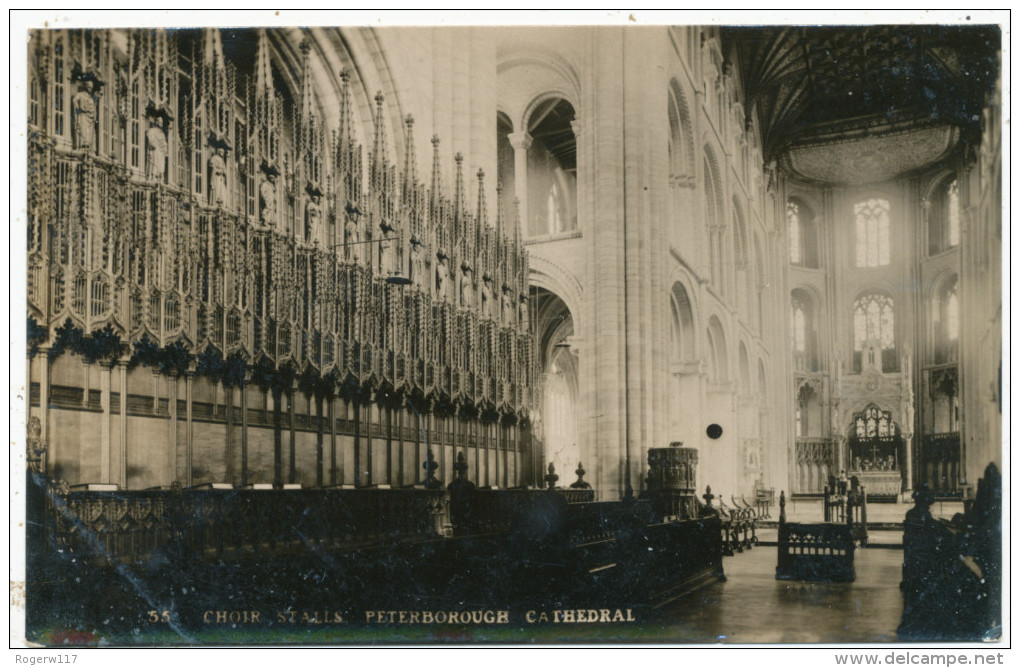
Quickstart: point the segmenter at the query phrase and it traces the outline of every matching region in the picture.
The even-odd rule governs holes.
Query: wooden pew
[[[780,496],[780,507],[778,549],[778,560],[775,579],[786,580],[802,580],[820,582],[851,582],[855,580],[854,559],[855,545],[850,524],[824,523],[811,524],[786,522],[785,491]]]
[[[965,503],[965,512],[954,516],[951,521],[933,518],[929,509],[935,497],[925,484],[914,493],[915,507],[907,512],[904,523],[904,555],[901,586],[904,599],[904,610],[898,634],[901,639],[912,641],[985,641],[998,639],[1002,634],[1001,529],[1001,474],[992,462],[978,482],[975,500]]]

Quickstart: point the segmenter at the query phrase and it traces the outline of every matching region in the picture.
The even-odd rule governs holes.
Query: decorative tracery
[[[201,32],[153,30],[77,30],[40,32],[30,55],[29,162],[38,167],[29,177],[29,315],[52,331],[69,320],[86,335],[109,324],[128,344],[145,338],[162,347],[181,341],[193,355],[212,347],[223,356],[236,351],[251,364],[260,359],[330,372],[373,390],[383,386],[490,408],[517,419],[525,417],[534,373],[528,364],[492,364],[492,360],[530,360],[532,340],[526,317],[528,260],[520,234],[509,232],[501,212],[493,225],[486,218],[484,174],[477,174],[477,210],[468,208],[463,161],[458,160],[452,197],[439,181],[440,142],[433,138],[433,180],[421,180],[415,170],[413,117],[402,123],[407,156],[400,167],[389,160],[382,94],[376,95],[372,142],[367,155],[355,138],[351,75],[342,72],[338,119],[324,117],[310,71],[311,49],[304,43],[296,92],[277,90],[267,30],[252,33],[257,42],[252,76],[243,76],[224,56],[219,30]],[[285,115],[285,99],[294,99],[293,116]]]

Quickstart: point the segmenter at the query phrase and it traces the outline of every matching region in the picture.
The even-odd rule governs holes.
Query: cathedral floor
[[[902,595],[899,589],[903,554],[901,549],[863,549],[855,552],[856,581],[852,583],[818,583],[779,581],[774,578],[778,551],[773,546],[759,546],[723,560],[727,581],[713,584],[676,602],[663,612],[653,633],[663,643],[872,643],[897,641],[896,631],[902,612]]]

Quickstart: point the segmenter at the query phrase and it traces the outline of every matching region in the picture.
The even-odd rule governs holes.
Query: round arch
[[[707,334],[709,358],[709,375],[713,382],[720,383],[729,381],[729,368],[725,332],[717,315],[712,315],[708,323]]]

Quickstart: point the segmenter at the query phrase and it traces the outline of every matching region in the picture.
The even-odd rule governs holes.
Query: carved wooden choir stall
[[[898,634],[904,641],[984,641],[999,638],[1002,632],[1002,477],[993,462],[978,482],[975,498],[966,502],[964,511],[948,521],[934,518],[929,510],[935,496],[926,486],[914,492],[915,507],[907,512],[904,525],[902,584],[904,607]]]

